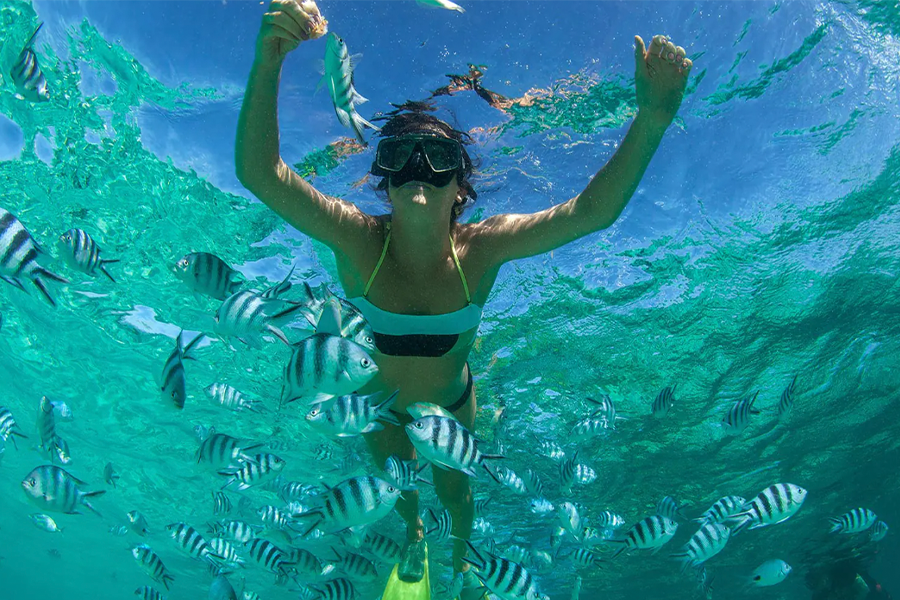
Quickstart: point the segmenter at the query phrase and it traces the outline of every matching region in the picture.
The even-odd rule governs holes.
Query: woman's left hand
[[[636,98],[640,114],[645,114],[655,122],[663,126],[668,126],[674,118],[682,101],[692,63],[690,59],[685,58],[685,51],[681,46],[676,46],[664,35],[655,35],[648,50],[641,37],[635,35],[635,48],[636,70],[635,78]]]

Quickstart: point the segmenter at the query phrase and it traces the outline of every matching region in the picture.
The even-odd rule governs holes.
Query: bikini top
[[[397,356],[439,357],[448,353],[455,345],[461,334],[478,328],[484,308],[471,301],[468,285],[455,249],[452,234],[450,238],[451,253],[460,276],[467,301],[467,306],[453,312],[434,315],[413,315],[390,312],[377,307],[368,300],[369,290],[385,258],[391,237],[390,221],[385,226],[387,233],[381,255],[365,287],[363,296],[348,299],[364,316],[373,330],[375,346],[383,354]]]

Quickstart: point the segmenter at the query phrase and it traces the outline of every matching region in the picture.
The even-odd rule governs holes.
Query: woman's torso
[[[459,271],[452,257],[448,256],[438,269],[429,273],[426,280],[413,277],[395,261],[389,248],[368,291],[364,294],[366,285],[384,249],[386,217],[378,217],[359,257],[336,255],[338,274],[348,298],[366,297],[374,305],[383,310],[398,314],[429,315],[452,313],[466,307],[468,303]],[[446,407],[456,401],[465,390],[467,381],[466,363],[477,334],[477,327],[461,333],[449,351],[439,357],[397,356],[377,352],[372,355],[380,369],[375,378],[359,391],[363,393],[400,390],[394,409],[400,412],[414,402],[429,402]],[[496,278],[496,272],[488,273],[488,267],[473,250],[471,225],[453,225],[450,230],[460,265],[468,285],[471,302],[482,307]]]

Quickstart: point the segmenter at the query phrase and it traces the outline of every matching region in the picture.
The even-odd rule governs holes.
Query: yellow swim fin
[[[395,565],[389,579],[381,600],[431,600],[431,592],[429,576],[428,549],[426,545],[425,550],[424,573],[423,577],[420,581],[413,583],[405,582],[399,579],[398,574],[399,565]]]

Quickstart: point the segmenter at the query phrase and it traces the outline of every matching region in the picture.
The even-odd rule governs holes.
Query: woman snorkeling
[[[466,149],[469,137],[433,116],[422,112],[399,112],[384,124],[371,171],[389,198],[391,214],[374,216],[364,213],[352,203],[324,195],[288,167],[280,156],[276,101],[284,56],[317,33],[320,16],[312,1],[275,0],[264,16],[239,121],[236,146],[237,175],[243,185],[296,229],[328,246],[335,255],[339,278],[350,301],[359,308],[375,332],[377,375],[360,393],[400,391],[393,408],[410,420],[405,408],[418,401],[436,404],[453,413],[470,431],[474,428],[477,401],[468,360],[484,307],[501,267],[509,261],[544,253],[612,225],[625,208],[682,101],[691,64],[684,51],[662,36],[655,36],[647,49],[641,37],[635,36],[637,114],[617,151],[580,194],[564,203],[533,214],[501,214],[470,225],[458,223],[459,214],[477,197],[472,185],[473,166]],[[463,559],[473,520],[472,493],[467,476],[457,470],[433,469],[436,492],[452,517],[454,571],[465,573],[462,600],[482,597],[483,591]],[[425,552],[417,493],[406,493],[396,505],[408,528],[408,543],[398,570],[399,579],[412,583],[423,579]],[[390,426],[366,436],[376,464],[382,466],[390,455],[412,460],[416,453],[403,427]]]

